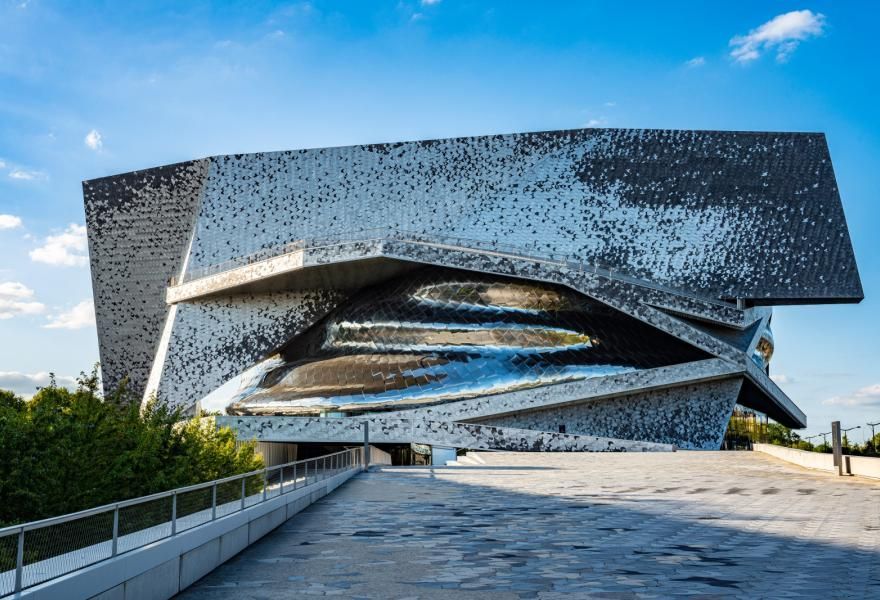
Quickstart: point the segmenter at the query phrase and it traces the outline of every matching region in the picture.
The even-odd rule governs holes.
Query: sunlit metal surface
[[[752,355],[752,360],[760,367],[764,369],[768,368],[774,352],[774,341],[772,331],[769,324],[762,333],[758,343]]]
[[[261,365],[226,410],[232,414],[274,414],[291,415],[365,412],[370,410],[449,401],[698,360],[708,357],[705,353],[652,327],[565,288],[439,268],[427,268],[366,290],[307,332],[290,341],[280,354]]]

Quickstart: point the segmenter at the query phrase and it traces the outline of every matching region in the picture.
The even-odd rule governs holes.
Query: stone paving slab
[[[319,596],[386,599],[483,598],[880,598],[880,483],[808,471],[750,452],[680,452],[667,454],[601,454],[480,453],[485,465],[449,467],[386,467],[357,477],[182,593],[187,599],[268,599]]]

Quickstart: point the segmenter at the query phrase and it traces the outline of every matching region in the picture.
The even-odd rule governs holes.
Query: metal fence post
[[[298,464],[294,463],[293,468],[293,484],[294,488],[293,489],[295,490],[297,486],[297,465]]]
[[[215,482],[212,487],[212,521],[216,519],[217,497],[217,485]]]
[[[245,510],[246,478],[242,477],[241,482],[241,510]]]
[[[264,502],[267,498],[267,475],[268,469],[264,469],[263,474],[263,488],[262,499]]]
[[[176,534],[177,507],[177,492],[175,491],[172,495],[172,521],[171,534],[172,536]]]
[[[16,569],[14,587],[14,592],[19,592],[22,587],[23,564],[24,554],[24,542],[25,532],[23,526],[19,533],[17,547]]]
[[[279,473],[280,481],[280,490],[279,495],[283,495],[284,493],[284,466],[282,466],[280,470],[280,475]]]
[[[118,503],[114,509],[112,530],[112,551],[111,556],[116,556],[118,547],[118,537],[119,515],[119,508]]]

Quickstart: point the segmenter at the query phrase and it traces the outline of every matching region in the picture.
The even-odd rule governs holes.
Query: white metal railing
[[[94,508],[74,513],[0,529],[0,596],[14,593],[218,519],[349,470],[363,468],[363,448],[358,447],[315,458],[296,461],[251,472]]]
[[[260,250],[251,254],[204,266],[190,267],[179,277],[172,278],[170,285],[175,286],[194,280],[258,263],[296,251],[315,250],[356,243],[360,244],[372,242],[397,241],[469,252],[486,252],[558,266],[574,271],[591,273],[659,291],[693,299],[725,308],[734,308],[731,304],[720,299],[714,300],[694,293],[626,274],[610,266],[594,262],[586,262],[573,256],[546,251],[538,247],[530,248],[492,241],[439,234],[426,234],[399,229],[376,228],[338,233],[320,238],[301,239]]]

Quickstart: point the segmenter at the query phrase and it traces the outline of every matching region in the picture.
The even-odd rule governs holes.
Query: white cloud
[[[606,107],[615,107],[617,103],[613,101],[608,101],[604,103],[605,108]]]
[[[31,260],[47,264],[61,266],[83,266],[88,265],[86,227],[82,225],[70,224],[68,228],[61,234],[47,237],[44,245],[29,252]]]
[[[33,297],[34,293],[30,288],[18,282],[0,282],[0,297],[13,298],[26,298]]]
[[[2,159],[0,159],[0,169],[5,169],[7,165],[6,166],[6,162]]]
[[[694,68],[704,66],[706,62],[705,58],[702,56],[697,56],[685,62],[686,67]]]
[[[86,300],[81,302],[68,311],[50,317],[50,322],[43,327],[50,329],[80,329],[95,325],[95,318],[94,305],[92,300]]]
[[[442,0],[421,0],[421,4],[425,6],[428,6],[435,5],[439,4]]]
[[[84,142],[87,147],[95,151],[101,150],[103,143],[102,136],[100,132],[96,129],[92,129],[84,138]]]
[[[795,382],[794,378],[784,374],[773,374],[769,376],[771,380],[778,384],[790,384]]]
[[[22,315],[33,315],[42,313],[46,307],[41,303],[33,300],[34,292],[26,286],[18,282],[0,282],[0,319],[8,319]]]
[[[827,405],[848,406],[875,407],[880,408],[880,383],[859,389],[847,396],[838,396],[827,399],[822,403]]]
[[[30,398],[35,393],[39,387],[45,387],[49,385],[50,381],[50,372],[25,373],[12,371],[0,371],[0,389],[9,390],[26,398]],[[76,378],[69,376],[56,376],[56,385],[72,389],[76,387]]]
[[[9,177],[18,180],[28,181],[45,178],[45,174],[39,171],[20,169],[21,168],[16,168],[9,172]]]
[[[826,21],[825,16],[820,13],[814,13],[809,10],[799,10],[778,15],[750,32],[744,36],[736,36],[730,40],[731,51],[730,56],[739,63],[746,63],[758,59],[763,51],[767,51],[775,49],[777,62],[785,62],[801,42],[809,38],[822,35]]]
[[[23,224],[21,218],[13,215],[4,214],[0,214],[0,230],[14,229],[19,227]]]

